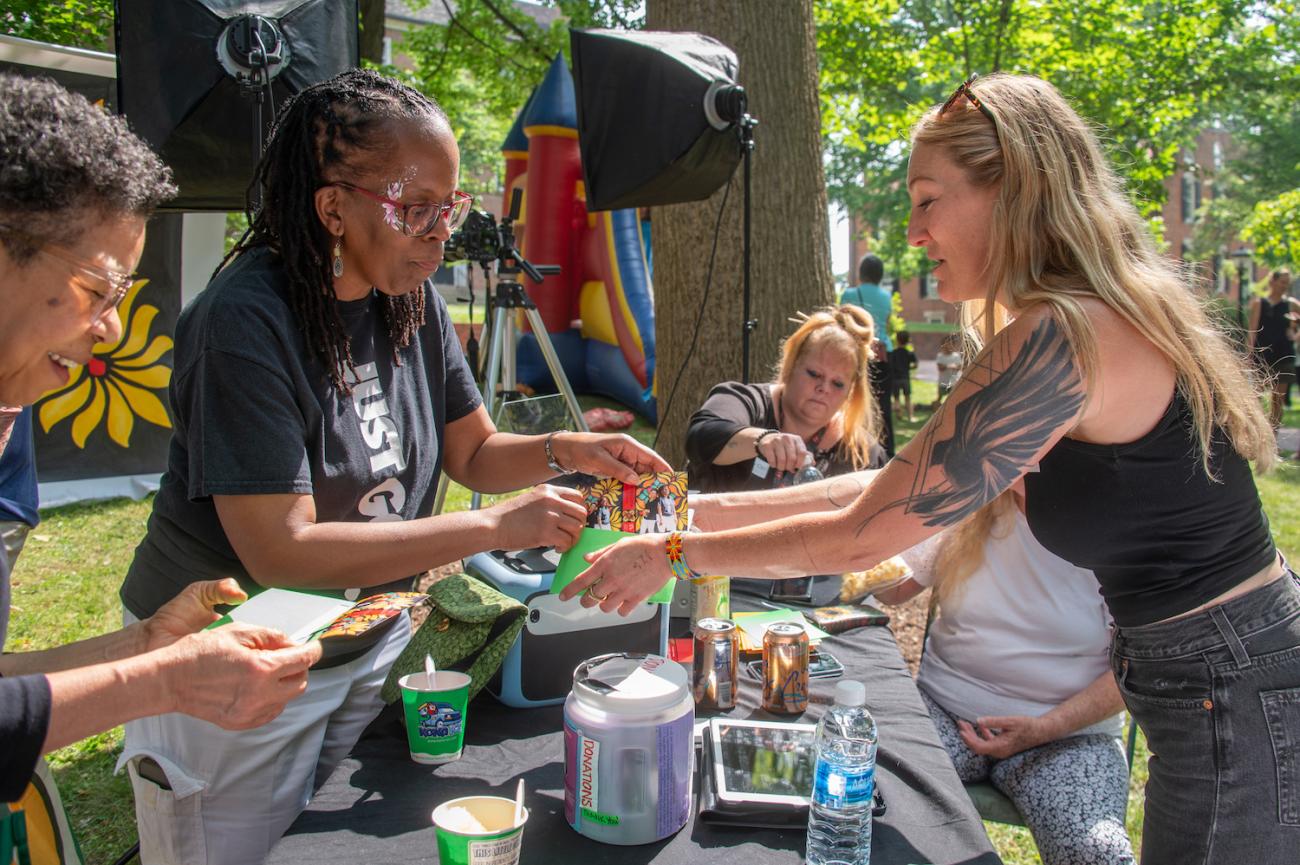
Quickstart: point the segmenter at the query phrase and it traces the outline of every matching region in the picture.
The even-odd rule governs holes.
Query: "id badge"
[[[752,474],[759,478],[766,478],[770,470],[770,465],[760,456],[756,456],[753,461]]]

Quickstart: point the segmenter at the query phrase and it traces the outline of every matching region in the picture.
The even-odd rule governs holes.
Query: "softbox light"
[[[167,209],[241,211],[261,146],[278,107],[294,93],[358,65],[357,0],[116,0],[116,42],[118,49],[118,105],[137,133],[156,149],[175,174],[180,193]]]
[[[735,53],[716,40],[700,34],[642,31],[572,30],[571,41],[580,150],[589,211],[670,204],[705,199],[732,176],[743,154],[736,126],[743,113],[743,91],[736,84],[738,62]]]

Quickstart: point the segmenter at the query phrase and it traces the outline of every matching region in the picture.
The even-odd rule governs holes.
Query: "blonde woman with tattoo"
[[[1027,76],[995,75],[962,83],[945,103],[928,111],[914,130],[907,185],[912,207],[908,239],[930,257],[943,299],[961,303],[971,362],[941,410],[875,479],[854,495],[852,476],[784,491],[698,498],[697,519],[711,530],[764,520],[764,524],[668,539],[632,538],[592,556],[594,565],[563,594],[572,597],[601,579],[602,609],[628,612],[673,575],[712,573],[774,578],[864,569],[960,522],[1023,478],[1027,522],[1039,544],[1072,564],[1093,571],[1116,627],[1110,661],[1123,700],[1146,734],[1153,755],[1146,793],[1143,863],[1292,863],[1300,846],[1300,762],[1292,753],[1300,719],[1300,588],[1275,549],[1250,468],[1268,469],[1276,457],[1273,434],[1248,369],[1169,260],[1160,254],[1088,125],[1049,84]]]

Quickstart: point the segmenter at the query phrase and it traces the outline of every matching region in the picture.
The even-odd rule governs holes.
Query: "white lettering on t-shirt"
[[[390,415],[388,404],[378,377],[376,365],[372,362],[359,365],[345,377],[352,388],[352,405],[363,441],[373,452],[369,458],[371,472],[376,475],[390,468],[399,473],[405,470],[406,464],[399,428]],[[364,495],[358,505],[359,511],[374,521],[400,520],[407,496],[405,488],[396,478],[390,477]]]
[[[355,376],[350,371],[345,380],[353,387],[352,402],[354,411],[360,422],[360,432],[367,446],[378,453],[370,455],[371,471],[376,474],[387,468],[393,468],[400,473],[406,466],[399,429],[389,416],[388,405],[378,378],[376,365],[372,362],[359,365],[355,368]]]
[[[365,494],[361,499],[358,508],[361,513],[370,517],[372,521],[398,521],[402,519],[401,513],[406,501],[407,494],[402,484],[395,478],[390,477]]]

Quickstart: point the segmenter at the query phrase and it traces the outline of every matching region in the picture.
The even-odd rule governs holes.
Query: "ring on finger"
[[[601,580],[598,580],[587,587],[586,591],[588,595],[597,601],[602,603],[608,599],[608,594],[601,596],[594,591],[595,587]]]

